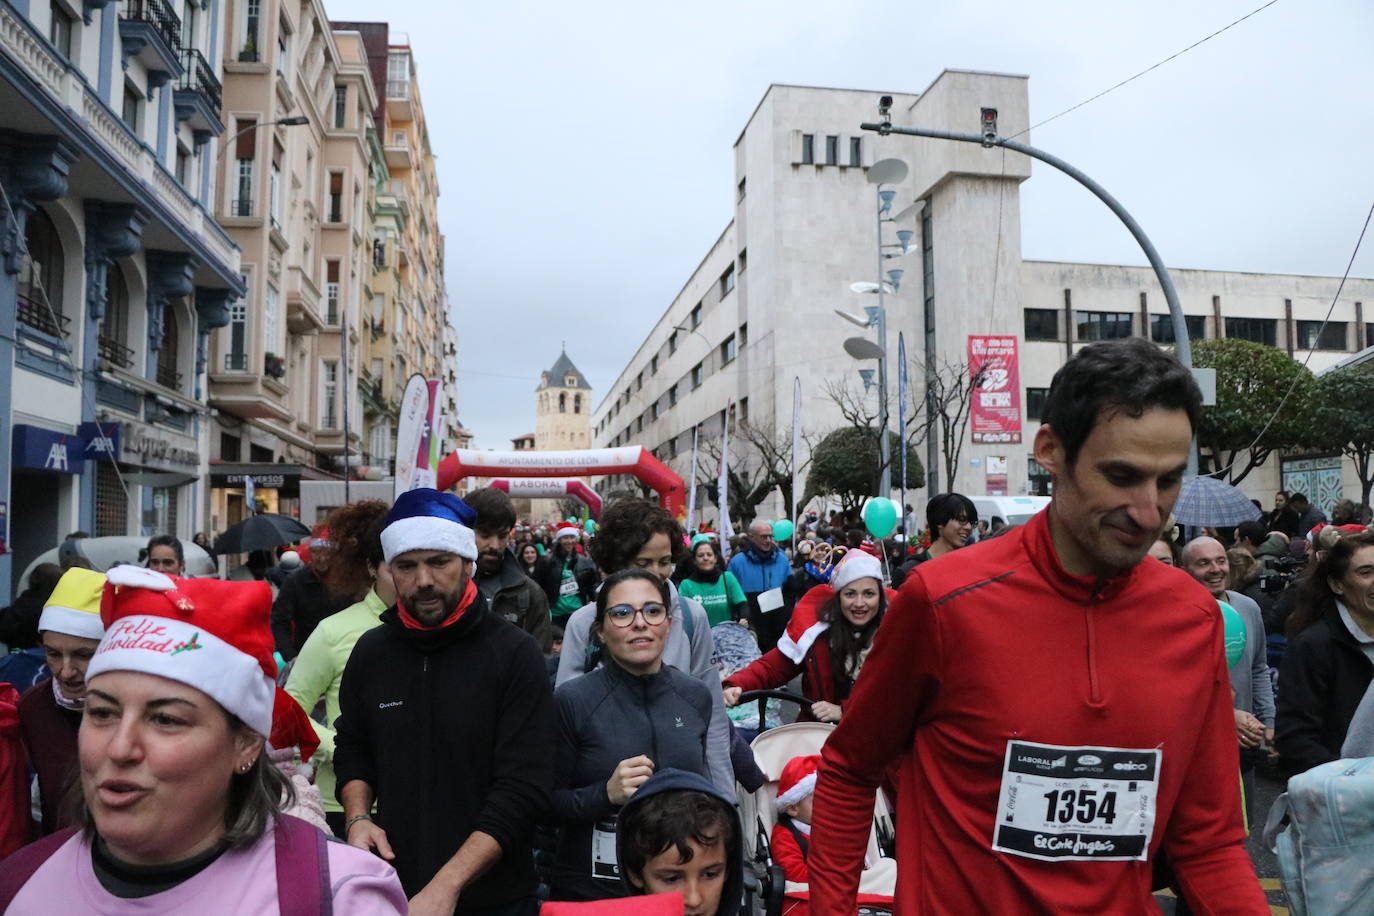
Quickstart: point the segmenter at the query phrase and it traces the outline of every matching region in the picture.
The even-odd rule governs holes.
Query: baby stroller
[[[768,781],[755,793],[739,793],[740,813],[746,853],[746,915],[751,916],[807,916],[809,910],[807,885],[784,882],[782,867],[773,863],[769,848],[770,835],[778,816],[774,801],[782,769],[792,757],[818,754],[835,725],[816,722],[795,722],[762,731],[750,744],[755,758]],[[866,916],[891,916],[896,880],[896,861],[890,857],[895,835],[892,818],[882,792],[876,794],[875,817],[865,858],[866,866],[860,881],[857,912]],[[741,695],[740,701],[776,699],[810,706],[812,701],[781,691],[750,691]]]

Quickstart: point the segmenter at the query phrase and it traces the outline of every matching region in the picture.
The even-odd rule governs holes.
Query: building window
[[[702,385],[704,378],[704,371],[703,364],[699,363],[691,369],[691,383],[694,390]]]
[[[1097,341],[1127,338],[1132,335],[1132,312],[1075,312],[1076,328],[1076,341]]]
[[[1273,346],[1277,346],[1277,319],[1226,317],[1225,322],[1225,332],[1227,338],[1238,338]]]
[[[241,61],[251,62],[260,60],[259,50],[260,38],[261,0],[247,0],[246,9],[245,34],[243,47],[239,57]]]
[[[660,401],[656,401],[651,404],[650,411],[652,421],[658,421],[660,414]]]
[[[157,354],[156,367],[156,382],[164,387],[174,390],[181,390],[181,374],[178,369],[179,330],[176,310],[171,304],[164,306],[163,317],[163,334]]]
[[[732,264],[722,275],[720,279],[720,295],[722,299],[731,292],[735,287],[736,278],[735,275],[735,266]]]
[[[178,142],[176,149],[174,173],[178,182],[185,188],[190,185],[190,170],[191,152]]]
[[[1150,315],[1150,329],[1152,341],[1159,344],[1172,344],[1176,342],[1173,324],[1171,315]],[[1205,316],[1185,315],[1185,320],[1190,340],[1200,340],[1205,338]]]
[[[124,88],[121,116],[127,127],[136,135],[140,133],[140,114],[142,102],[142,96],[132,82],[126,80]]]
[[[656,375],[658,370],[658,357],[656,354],[651,357],[650,366],[650,372],[651,376]]]
[[[1027,340],[1060,340],[1058,311],[1053,309],[1038,309],[1026,308],[1024,312],[1024,335]]]
[[[238,134],[235,143],[235,156],[237,163],[235,198],[231,202],[230,215],[240,217],[253,216],[254,181],[254,171],[256,151],[256,121],[251,119],[238,120]]]
[[[1374,346],[1374,323],[1366,323],[1365,328],[1365,338],[1364,338],[1366,347]]]
[[[49,38],[52,44],[64,57],[71,58],[72,54],[72,43],[75,21],[63,4],[55,0],[50,0],[50,19]]]
[[[749,400],[747,396],[740,399],[737,405],[737,418],[740,423],[747,423],[749,419]]]
[[[247,344],[247,307],[241,300],[229,306],[228,349],[225,359],[225,371],[247,372],[248,367]]]
[[[701,314],[703,305],[700,303],[691,310],[689,317],[689,328],[694,329],[698,328],[701,322]]]
[[[559,413],[566,413],[567,403],[566,393],[559,393]]]
[[[802,164],[814,164],[814,134],[802,134],[802,141],[801,160]]]
[[[637,374],[635,385],[636,392],[642,391],[643,385],[643,371]]]
[[[825,139],[825,164],[829,166],[838,165],[839,159],[839,137],[835,135],[827,135]]]
[[[668,351],[670,356],[675,353],[677,342],[676,340],[677,334],[675,330],[668,339]]]
[[[133,350],[127,346],[129,313],[128,292],[123,273],[118,263],[111,262],[107,267],[106,282],[106,310],[98,332],[97,346],[100,357],[126,369],[133,368]]]
[[[282,182],[282,161],[284,157],[284,152],[280,144],[274,141],[273,157],[269,181],[269,215],[272,227],[280,230],[280,219]]]
[[[128,534],[128,500],[118,470],[113,463],[103,461],[96,464],[95,488],[96,492],[95,525],[94,535],[98,537]]]
[[[69,320],[63,315],[63,275],[65,267],[65,255],[54,224],[43,210],[39,209],[31,213],[27,224],[25,241],[28,257],[21,264],[18,282],[18,318],[21,323],[56,337],[69,335],[66,329]]]
[[[747,344],[748,327],[746,322],[739,327],[738,336],[738,345],[740,349],[743,349]]]
[[[346,127],[347,115],[347,100],[348,92],[346,86],[336,86],[334,100],[334,128],[341,129]]]
[[[269,283],[266,287],[263,315],[264,347],[266,352],[275,353],[277,345],[278,333],[277,323],[278,315],[278,294],[275,288]]]
[[[741,275],[747,268],[747,250],[742,249],[739,254],[738,259],[738,271]]]
[[[673,459],[677,457],[678,453],[678,439],[675,437],[667,441],[666,446],[667,452],[669,459]]]
[[[850,166],[859,168],[862,164],[862,138],[858,137],[850,137]]]
[[[278,29],[276,71],[277,75],[285,79],[288,74],[289,34],[285,20],[279,20]]]
[[[736,348],[736,337],[732,333],[720,346],[721,365],[727,365],[734,361],[737,353]]]
[[[1348,349],[1347,338],[1347,322],[1327,321],[1323,328],[1323,322],[1312,320],[1297,320],[1297,349],[1308,350],[1326,350],[1343,351]]]
[[[409,54],[402,52],[389,55],[388,62],[387,87],[387,98],[409,98]]]
[[[580,414],[581,410],[581,394],[574,394],[574,414]]]
[[[1042,418],[1045,404],[1049,389],[1047,388],[1027,387],[1025,396],[1026,416],[1028,420],[1038,420]]]
[[[668,397],[669,407],[672,407],[676,405],[678,397],[677,392],[677,385],[672,385],[668,391]]]
[[[338,366],[335,360],[325,360],[323,364],[323,383],[322,428],[327,429],[339,428],[337,412]]]
[[[340,261],[331,259],[326,262],[326,323],[332,325],[339,325],[340,315]]]
[[[329,176],[330,180],[329,201],[329,223],[342,223],[342,207],[343,173],[335,171],[331,171]]]
[[[737,186],[737,202],[743,201],[746,195],[746,178],[741,178]]]

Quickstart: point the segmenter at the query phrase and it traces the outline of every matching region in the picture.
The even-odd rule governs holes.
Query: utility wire
[[[1261,6],[1177,52],[1145,69],[1082,101],[1013,135],[1008,139],[1015,139],[1032,130],[1038,128],[1093,102],[1187,53],[1275,4],[1279,0],[1270,0]]]

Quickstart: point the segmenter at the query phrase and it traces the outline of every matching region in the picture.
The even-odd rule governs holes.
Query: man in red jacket
[[[1081,349],[1054,377],[1033,454],[1054,478],[1052,505],[1021,528],[917,567],[886,616],[838,728],[825,745],[815,799],[810,874],[813,913],[852,913],[876,788],[890,764],[899,759],[897,911],[903,915],[977,913],[1154,914],[1150,858],[1164,850],[1194,911],[1208,914],[1269,912],[1244,846],[1232,704],[1217,603],[1186,573],[1145,557],[1177,498],[1200,408],[1200,394],[1188,371],[1147,341],[1130,338]]]

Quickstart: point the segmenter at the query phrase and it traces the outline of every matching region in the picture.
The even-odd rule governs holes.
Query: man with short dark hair
[[[1245,800],[1253,824],[1254,768],[1265,753],[1261,746],[1272,745],[1274,738],[1275,704],[1267,660],[1267,641],[1261,610],[1257,603],[1245,595],[1227,588],[1230,570],[1226,552],[1222,544],[1214,538],[1203,536],[1194,539],[1183,547],[1181,558],[1183,568],[1218,600],[1227,602],[1240,614],[1245,624],[1246,640],[1243,658],[1228,670],[1233,690],[1237,739],[1241,752],[1241,775],[1246,785]]]
[[[469,574],[477,555],[472,510],[452,494],[421,488],[402,493],[387,516],[380,542],[397,592],[397,603],[381,614],[381,624],[360,637],[343,673],[334,759],[339,798],[345,813],[345,837],[351,845],[373,850],[393,864],[411,902],[411,913],[477,913],[486,916],[532,916],[536,911],[532,850],[533,825],[548,807],[553,780],[555,721],[553,703],[542,654],[530,636],[494,616]]]
[[[1182,570],[1142,561],[1166,524],[1181,484],[1201,410],[1201,395],[1190,373],[1171,356],[1140,337],[1082,347],[1054,376],[1032,454],[1053,478],[1052,503],[1023,526],[960,551],[956,560],[917,566],[886,614],[837,728],[825,743],[814,802],[809,869],[812,913],[852,913],[878,785],[897,769],[897,910],[908,913],[1031,912],[1144,913],[1150,905],[1152,859],[1165,852],[1188,899],[1205,912],[1263,914],[1269,911],[1245,848],[1231,692],[1223,649],[1223,621],[1217,602]]]
[[[1321,509],[1311,503],[1306,495],[1300,492],[1294,492],[1290,498],[1290,505],[1299,516],[1298,529],[1298,537],[1304,539],[1308,538],[1313,528],[1327,523],[1327,517]]]
[[[524,573],[517,558],[510,550],[511,535],[516,519],[514,508],[506,491],[490,486],[467,495],[465,501],[476,513],[474,528],[478,554],[473,578],[495,614],[520,627],[532,636],[543,652],[551,645],[552,626],[547,597],[541,586]]]

